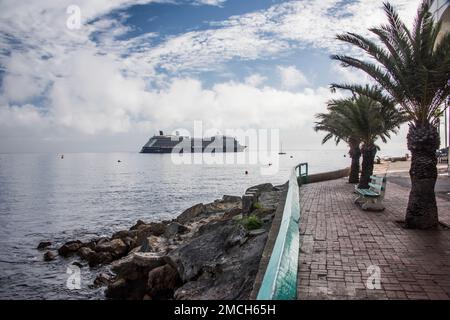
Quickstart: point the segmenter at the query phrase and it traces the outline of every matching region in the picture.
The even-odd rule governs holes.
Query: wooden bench
[[[358,195],[354,202],[360,205],[363,210],[376,211],[382,211],[385,209],[382,203],[384,196],[386,188],[386,176],[379,176],[371,175],[371,181],[369,184],[370,189],[361,189],[355,186],[355,191]]]

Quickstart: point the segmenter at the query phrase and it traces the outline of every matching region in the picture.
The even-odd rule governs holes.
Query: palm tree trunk
[[[361,175],[359,183],[358,188],[363,189],[368,189],[369,187],[370,177],[373,173],[374,163],[375,156],[377,151],[375,145],[371,144],[364,144],[361,149],[363,158],[362,162],[362,166]]]
[[[359,181],[360,162],[361,152],[359,145],[359,142],[354,140],[350,140],[349,143],[350,148],[349,153],[350,156],[352,160],[351,164],[351,168],[349,178],[349,183],[358,183]]]
[[[416,124],[410,124],[410,126],[407,138],[408,144],[408,148],[411,152],[411,166],[410,170],[411,186],[405,222],[407,228],[424,229],[435,228],[438,224],[438,213],[435,194],[434,190],[437,177],[437,163],[436,150],[439,146],[439,136],[436,128],[430,124],[423,126]]]

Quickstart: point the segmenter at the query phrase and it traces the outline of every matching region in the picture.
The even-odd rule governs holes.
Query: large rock
[[[111,263],[114,259],[113,255],[111,253],[107,252],[94,252],[90,254],[89,254],[87,258],[89,266],[91,267],[95,267],[99,265],[107,264]]]
[[[144,221],[140,220],[138,220],[135,225],[134,225],[128,230],[132,231],[137,230],[140,226],[145,225],[147,224]]]
[[[117,277],[123,278],[129,280],[134,280],[140,277],[142,277],[144,273],[146,278],[149,271],[157,267],[161,266],[165,264],[164,255],[160,253],[142,252],[135,252],[119,260],[115,261],[111,264],[111,270],[119,276]]]
[[[152,298],[171,298],[175,289],[181,284],[179,276],[177,270],[173,267],[167,264],[166,265],[158,267],[150,271],[148,275],[148,279],[147,284],[148,288],[148,292]]]
[[[105,252],[110,253],[113,257],[117,258],[122,256],[126,254],[128,249],[126,244],[120,239],[115,239],[108,242],[104,242],[96,246],[95,251],[98,252]]]
[[[47,251],[44,255],[43,257],[44,261],[48,262],[53,260],[55,259],[57,255],[52,251]]]
[[[133,260],[132,260],[135,265],[139,267],[147,268],[150,270],[164,264],[164,254],[159,253],[155,252],[137,252],[133,254]]]
[[[181,234],[185,233],[189,231],[189,228],[177,222],[173,222],[168,225],[164,234],[164,237],[169,238],[171,238],[179,234]]]
[[[224,195],[222,198],[222,202],[232,202],[230,203],[237,202],[241,202],[242,198],[240,196]]]
[[[275,191],[270,191],[262,192],[259,197],[258,201],[263,208],[266,209],[270,209],[274,210],[277,208],[282,192],[283,191],[273,190]]]
[[[83,246],[77,251],[77,255],[83,260],[87,260],[90,267],[95,267],[99,265],[106,264],[107,264],[113,261],[115,257],[114,257],[112,253],[104,251],[105,252],[99,251],[97,252],[87,246]],[[106,243],[104,242],[103,241],[102,245]]]
[[[108,284],[108,286],[106,290],[105,291],[105,295],[107,298],[114,299],[125,299],[128,297],[129,293],[129,286],[127,285],[127,281],[124,279],[120,278]]]
[[[93,284],[94,286],[95,287],[106,286],[110,284],[111,282],[111,276],[105,273],[100,273],[95,279]]]
[[[83,247],[79,249],[77,253],[80,258],[84,260],[88,260],[89,256],[95,253],[91,248],[87,247]]]
[[[257,191],[257,195],[259,196],[260,194],[264,192],[268,192],[277,191],[278,189],[274,187],[271,183],[264,183],[262,184],[261,184],[248,188],[245,193],[246,193],[251,190],[253,190]]]
[[[133,262],[133,254],[130,254],[118,260],[114,261],[111,265],[111,271],[112,271],[118,275],[125,277],[125,275],[129,273],[134,272],[133,267],[134,267]]]
[[[137,235],[137,230],[130,230],[132,231],[126,230],[122,230],[117,232],[116,232],[112,235],[111,239],[122,239],[122,240],[126,238],[135,238]]]
[[[221,256],[225,254],[227,239],[242,227],[231,220],[226,220],[207,224],[201,227],[194,238],[190,241],[182,245],[168,254],[168,260],[178,271],[183,282],[189,281],[195,278],[201,273],[204,266],[209,265]]]
[[[227,237],[224,244],[224,250],[227,251],[228,249],[233,247],[237,245],[243,245],[247,240],[247,235],[248,233],[246,229],[242,225],[238,224]]]
[[[138,245],[142,245],[145,240],[151,235],[156,236],[160,236],[164,234],[167,228],[166,224],[160,223],[156,223],[152,222],[152,223],[140,226],[137,231],[137,235],[136,244]]]
[[[81,248],[82,244],[82,242],[78,240],[74,241],[71,241],[67,242],[62,246],[58,249],[58,254],[64,257],[67,257],[75,253]]]
[[[199,203],[189,208],[179,215],[176,219],[176,221],[182,224],[187,224],[193,221],[200,216],[206,214],[207,212],[206,207],[201,203]]]
[[[167,250],[167,244],[164,238],[154,236],[150,236],[144,242],[141,247],[139,251],[142,252],[160,252],[165,253]]]
[[[238,196],[224,195],[222,199],[220,200],[215,200],[214,202],[206,204],[205,206],[208,213],[215,213],[228,211],[232,209],[241,209],[242,207],[242,198]]]
[[[52,245],[52,242],[48,241],[43,241],[39,243],[37,247],[38,250],[42,250],[47,248],[48,247]]]
[[[262,219],[265,217],[272,215],[275,211],[276,210],[272,208],[268,208],[262,207],[264,208],[261,208],[253,210],[251,214],[256,216],[261,219]]]
[[[220,247],[218,253],[209,255],[209,259],[202,260],[196,267],[197,275],[176,290],[174,294],[174,299],[189,300],[215,299],[222,300],[249,299],[258,269],[260,260],[267,238],[267,231],[266,233],[250,238],[242,245],[237,245],[228,249],[227,253]],[[193,249],[192,247],[185,247],[182,251]],[[186,257],[190,256],[186,252],[181,256]],[[183,265],[184,275],[187,276],[185,267]]]
[[[136,247],[137,245],[136,238],[135,238],[126,237],[121,239],[125,244],[127,247],[127,251],[129,251]]]
[[[233,208],[226,211],[225,212],[222,218],[222,219],[226,220],[227,219],[231,219],[238,215],[242,214],[242,209],[238,208]]]
[[[147,292],[147,285],[149,272],[154,269],[166,264],[163,254],[146,252],[147,253],[138,252],[134,252],[119,260],[115,261],[111,264],[111,269],[117,276],[115,280],[109,284],[105,293],[108,298],[117,299],[142,299]]]
[[[221,200],[220,200],[213,202],[205,205],[205,206],[207,213],[216,213],[228,211],[228,210],[236,208],[238,209],[242,208],[242,203],[241,201],[237,202],[224,202]]]

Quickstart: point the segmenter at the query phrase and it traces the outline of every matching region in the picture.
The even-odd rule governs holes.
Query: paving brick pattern
[[[353,192],[353,186],[346,183],[345,179],[324,182],[302,186],[300,191],[301,207],[299,269],[298,278],[298,299],[450,299],[450,230],[426,231],[404,229],[395,221],[404,219],[409,190],[399,185],[388,182],[385,201],[386,210],[382,212],[364,212],[352,202],[356,196]],[[380,268],[381,289],[366,289],[366,282],[369,276],[366,269],[373,264]],[[438,197],[438,204],[441,221],[450,223],[450,202]]]

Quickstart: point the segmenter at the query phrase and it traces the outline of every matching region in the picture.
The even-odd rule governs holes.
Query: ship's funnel
[[[164,136],[163,131],[160,130],[159,133],[160,136],[163,136],[163,134]]]

